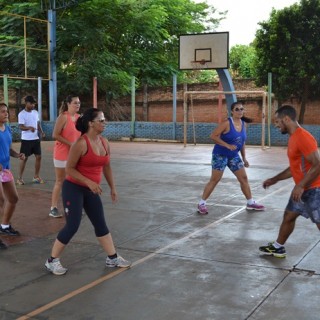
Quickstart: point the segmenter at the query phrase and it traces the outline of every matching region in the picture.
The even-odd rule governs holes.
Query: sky
[[[254,40],[256,31],[259,27],[258,23],[269,19],[272,8],[278,10],[290,6],[295,3],[299,3],[299,0],[198,0],[195,2],[201,2],[205,1],[209,4],[214,6],[219,11],[224,11],[228,10],[226,17],[220,24],[220,25],[215,31],[220,32],[229,31],[229,48],[238,44],[249,45]]]

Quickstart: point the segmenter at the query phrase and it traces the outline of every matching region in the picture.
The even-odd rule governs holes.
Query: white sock
[[[206,200],[201,199],[199,202],[199,205],[206,205]]]
[[[247,201],[248,206],[249,205],[251,205],[256,202],[253,200],[253,198],[249,199]]]
[[[273,244],[273,246],[277,249],[284,247],[284,245],[279,244],[276,240]]]
[[[1,224],[1,227],[5,229],[10,227],[10,224]]]

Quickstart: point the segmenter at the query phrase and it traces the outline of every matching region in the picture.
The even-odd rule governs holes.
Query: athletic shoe
[[[18,236],[21,234],[18,231],[13,228],[12,228],[11,224],[9,227],[5,228],[3,228],[0,224],[0,233],[1,233],[5,235]]]
[[[131,263],[120,256],[118,254],[117,258],[111,259],[108,256],[106,259],[106,266],[109,267],[114,267],[125,268],[130,267]]]
[[[23,179],[21,178],[19,179],[17,179],[16,184],[19,185],[24,185],[25,183]]]
[[[203,205],[198,204],[198,210],[197,210],[200,215],[204,215],[208,214],[208,210],[206,206],[206,204],[201,204]]]
[[[43,179],[39,177],[34,177],[32,181],[32,182],[37,184],[41,184],[45,183]]]
[[[58,258],[56,258],[49,262],[49,258],[46,262],[45,265],[46,269],[55,275],[64,275],[68,270],[68,269],[63,267],[60,262],[60,259]]]
[[[251,205],[247,204],[246,209],[249,210],[261,211],[265,210],[265,207],[262,205],[255,202],[254,201]]]
[[[55,206],[54,208],[50,210],[49,216],[53,217],[54,218],[61,218],[63,215],[60,213],[59,212],[57,208]]]
[[[268,245],[267,246],[263,246],[259,247],[259,250],[264,253],[262,254],[273,256],[279,258],[285,258],[286,256],[286,251],[284,246],[280,248],[275,248],[273,244],[274,243],[268,243]]]
[[[8,247],[0,238],[0,249],[7,249]]]

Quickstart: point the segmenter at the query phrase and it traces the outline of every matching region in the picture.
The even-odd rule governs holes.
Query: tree
[[[56,57],[59,95],[64,95],[70,92],[76,92],[82,95],[90,93],[92,89],[92,77],[98,77],[99,89],[109,99],[128,93],[130,89],[131,77],[135,75],[137,85],[145,88],[149,85],[166,85],[172,82],[172,73],[178,73],[178,79],[182,78],[183,72],[178,71],[178,43],[180,34],[193,33],[199,33],[215,29],[224,15],[205,3],[195,3],[191,0],[94,0],[88,1],[82,0],[75,6],[57,11],[57,53]],[[4,1],[0,0],[0,9],[15,13],[41,18],[46,18],[40,8],[38,1],[17,1],[13,4],[4,4]],[[11,27],[13,34],[17,27],[12,23]],[[4,26],[7,22],[1,21],[0,26]]]
[[[45,21],[30,19],[39,13],[39,5],[35,3],[18,3],[5,5],[3,1],[0,0],[0,10],[4,10],[9,13],[1,12],[1,16],[0,25],[1,29],[0,40],[0,73],[18,76],[22,77],[26,76],[30,78],[39,76],[48,77],[48,54],[45,50],[47,49],[47,25]],[[27,9],[28,11],[28,17],[23,17]]]
[[[320,77],[320,39],[318,35],[320,24],[320,0],[301,0],[300,4],[296,4],[278,11],[272,10],[269,21],[260,23],[261,28],[257,31],[254,43],[257,55],[256,65],[257,75],[257,84],[262,85],[267,84],[267,76],[268,72],[272,72],[273,76],[273,88],[276,95],[280,101],[285,100],[293,96],[298,97],[301,105],[299,119],[299,123],[303,122],[307,101],[320,96],[320,91],[319,85]]]
[[[212,18],[216,12],[214,8],[204,3],[195,3],[190,0],[140,0],[96,0],[86,1],[82,0],[75,6],[57,11],[57,59],[59,87],[68,90],[72,88],[80,93],[91,91],[92,76],[97,76],[99,80],[99,87],[103,90],[111,91],[115,94],[123,94],[129,90],[131,76],[135,75],[138,83],[147,83],[151,85],[167,84],[173,72],[177,72],[178,60],[178,44],[179,34],[186,33],[197,33],[213,29],[217,26],[221,18],[222,13],[218,13],[216,18]],[[40,18],[44,18],[45,13],[40,11],[39,1],[16,1],[12,4],[0,0],[0,9],[8,12]],[[11,29],[11,34],[17,33],[17,25],[11,24],[7,20],[1,22],[1,26]]]
[[[217,25],[219,20],[211,18],[215,10],[204,3],[197,4],[189,0],[145,0],[141,1],[127,0],[92,0],[66,11],[64,15],[59,17],[58,46],[58,60],[61,64],[65,84],[73,86],[79,77],[82,79],[80,85],[88,84],[87,90],[91,85],[92,76],[98,76],[100,89],[110,92],[114,95],[126,93],[129,89],[131,75],[136,76],[138,86],[146,84],[151,85],[166,85],[171,79],[172,74],[178,72],[178,35],[184,33],[193,33],[202,32]]]
[[[230,61],[230,66],[231,72],[234,77],[245,78],[255,78],[255,67],[254,63],[256,58],[256,54],[255,49],[252,45],[236,45],[231,48],[229,57]]]

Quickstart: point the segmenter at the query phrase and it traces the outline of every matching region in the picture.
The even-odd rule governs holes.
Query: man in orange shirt
[[[285,243],[294,229],[296,219],[300,216],[311,219],[312,222],[316,224],[320,231],[320,158],[316,139],[307,131],[300,126],[296,119],[296,111],[291,105],[284,105],[278,109],[276,113],[275,126],[280,129],[282,134],[289,134],[288,148],[287,153],[289,161],[289,167],[277,175],[263,182],[263,187],[267,188],[281,180],[284,180],[292,177],[295,183],[295,185],[291,193],[290,198],[284,213],[283,220],[280,227],[277,240],[265,246],[262,246],[258,249],[265,254],[281,258],[286,257]]]

